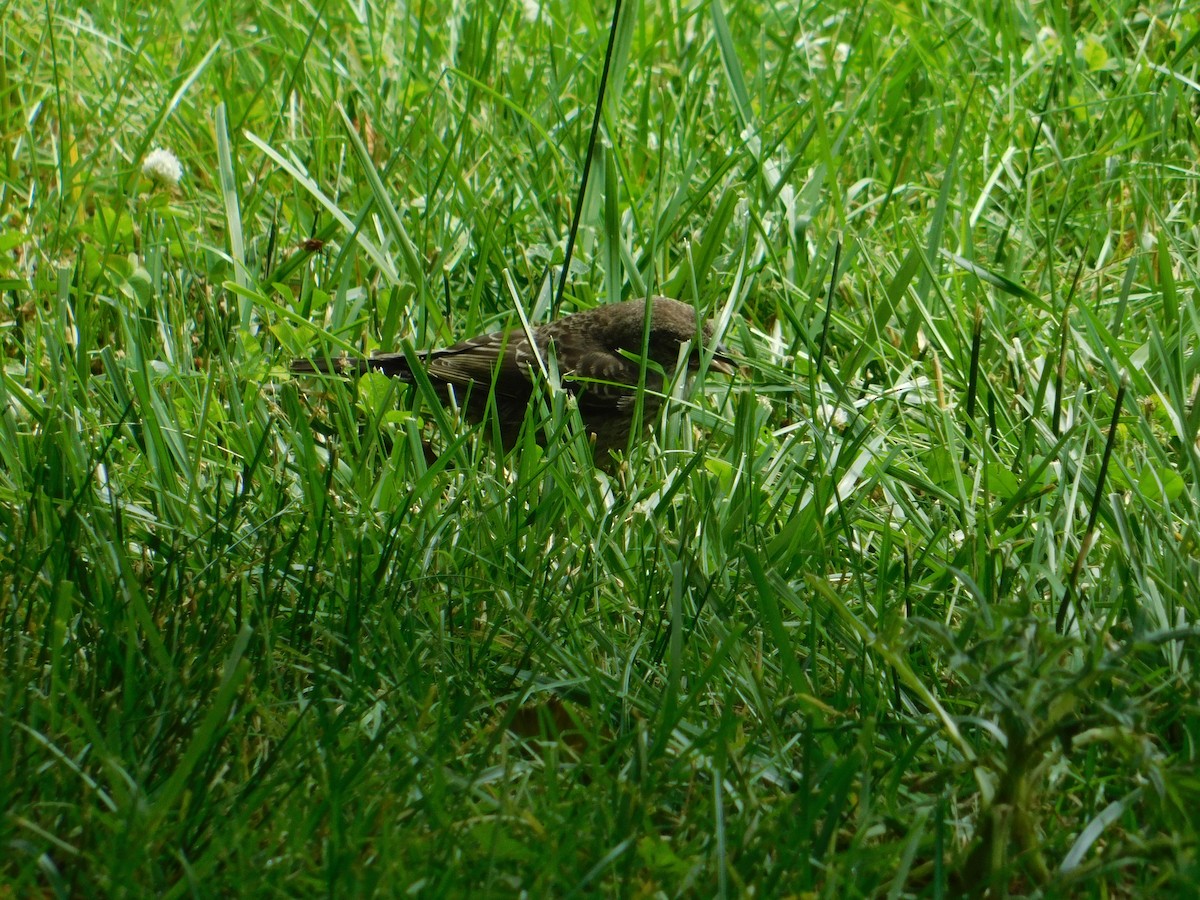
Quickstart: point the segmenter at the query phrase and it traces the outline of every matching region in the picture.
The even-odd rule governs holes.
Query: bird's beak
[[[735,375],[737,371],[737,366],[727,353],[723,347],[718,346],[715,351],[711,359],[709,366],[709,371],[714,371],[729,376]]]

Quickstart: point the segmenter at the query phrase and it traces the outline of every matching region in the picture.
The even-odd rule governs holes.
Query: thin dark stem
[[[593,119],[579,190],[575,206],[556,293],[552,309],[552,316],[558,314],[564,294],[583,206],[601,118],[609,71],[617,33],[618,22],[623,0],[616,0]]]
[[[838,280],[842,246],[840,238],[834,244],[834,257],[828,292],[826,308],[813,371],[819,375],[824,362],[828,332],[830,325],[833,302]]]
[[[1068,610],[1073,603],[1076,608],[1076,615],[1081,622],[1082,605],[1078,598],[1077,584],[1085,559],[1095,539],[1096,524],[1106,482],[1110,459],[1112,455],[1118,426],[1126,391],[1126,383],[1123,378],[1117,393],[1105,447],[1091,503],[1088,522],[1077,559],[1069,576],[1064,594],[1056,618],[1056,629],[1060,634],[1064,632]]]

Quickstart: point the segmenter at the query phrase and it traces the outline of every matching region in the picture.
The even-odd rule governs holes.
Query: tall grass
[[[0,5],[0,461],[0,892],[8,895],[515,894],[914,896],[1185,895],[1197,874],[1198,322],[1200,22],[1188,5],[627,4],[563,309],[553,295],[581,173],[611,9],[559,3],[270,4],[153,8],[111,0],[89,5]],[[286,371],[295,356],[435,346],[486,330],[650,292],[683,298],[714,318],[745,364],[739,377],[678,385],[653,438],[610,473],[596,470],[570,401],[550,384],[531,409],[524,445],[504,459],[417,385],[296,381]],[[143,175],[143,159],[161,145],[183,161],[177,188]]]

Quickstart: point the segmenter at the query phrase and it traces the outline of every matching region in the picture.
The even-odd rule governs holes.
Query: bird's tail
[[[338,357],[319,359],[297,359],[290,364],[290,371],[294,374],[331,374],[347,377],[359,376],[369,371],[379,371],[389,376],[407,379],[411,378],[411,369],[404,353],[386,353],[367,358],[355,357]]]

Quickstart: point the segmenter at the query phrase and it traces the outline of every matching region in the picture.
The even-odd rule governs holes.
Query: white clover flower
[[[839,405],[828,403],[820,403],[815,411],[815,417],[818,422],[840,431],[848,426],[849,418],[845,410]]]
[[[522,17],[527,24],[532,24],[537,22],[541,16],[542,6],[541,0],[522,0]]]
[[[152,150],[143,160],[142,174],[158,185],[173,187],[178,185],[183,175],[182,165],[176,156],[170,151],[159,147]]]
[[[1057,33],[1053,28],[1046,26],[1039,30],[1034,40],[1026,49],[1022,58],[1026,65],[1050,59],[1058,54],[1061,46],[1061,41]]]

